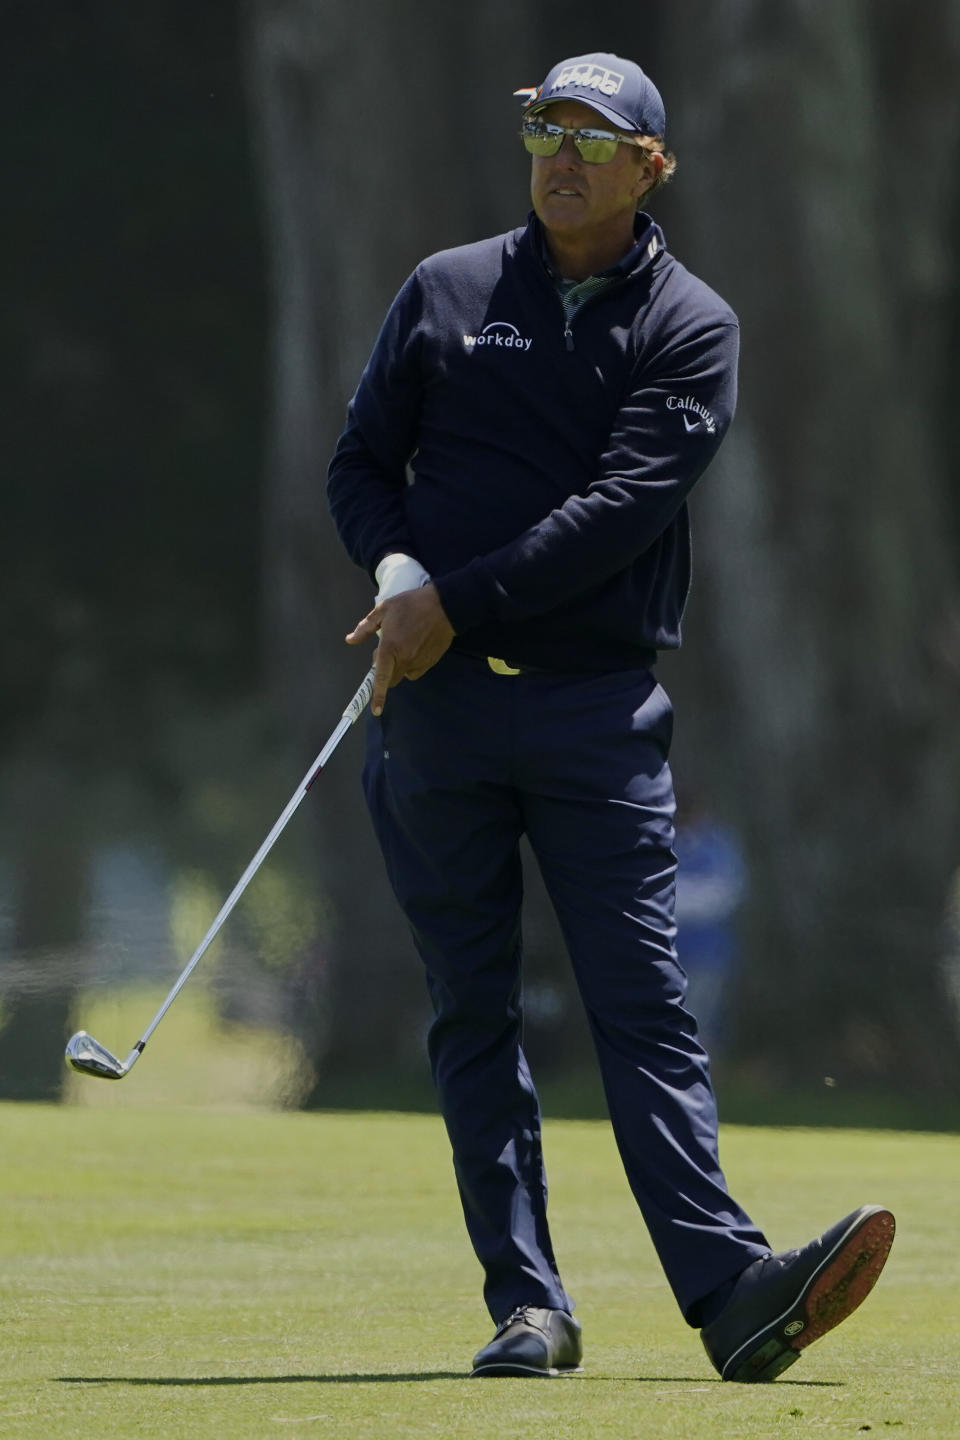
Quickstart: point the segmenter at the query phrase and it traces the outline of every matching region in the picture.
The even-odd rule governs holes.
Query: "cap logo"
[[[593,63],[583,63],[564,67],[550,89],[555,90],[574,85],[581,88],[594,90],[606,96],[613,96],[619,93],[624,83],[624,75]]]

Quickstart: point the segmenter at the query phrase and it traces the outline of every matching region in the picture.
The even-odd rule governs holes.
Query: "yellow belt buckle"
[[[495,673],[501,675],[519,675],[522,671],[517,668],[511,667],[503,660],[496,657],[488,656],[487,661],[489,668]]]

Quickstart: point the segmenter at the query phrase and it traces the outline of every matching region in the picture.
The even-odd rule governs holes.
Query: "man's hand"
[[[449,648],[455,633],[442,607],[435,585],[429,584],[419,589],[403,592],[377,604],[346,637],[347,644],[357,645],[379,633],[380,638],[375,655],[375,676],[371,704],[374,716],[382,713],[387,691],[404,679],[417,680],[435,664]]]

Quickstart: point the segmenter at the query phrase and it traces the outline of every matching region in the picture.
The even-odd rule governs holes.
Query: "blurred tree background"
[[[358,684],[364,660],[341,643],[371,593],[341,553],[323,505],[323,475],[350,395],[391,297],[423,254],[524,223],[527,177],[512,94],[564,55],[605,48],[639,59],[663,89],[680,172],[653,207],[673,252],[730,300],[744,324],[740,413],[693,505],[697,568],[683,651],[661,666],[679,713],[674,765],[681,810],[705,806],[740,838],[749,878],[721,1050],[721,1085],[759,1106],[800,1094],[908,1096],[930,1124],[956,1093],[960,1060],[947,903],[960,861],[960,524],[954,391],[960,358],[960,1],[754,0],[624,8],[596,26],[573,3],[491,0],[483,7],[331,0],[147,0],[133,11],[112,0],[51,4],[9,20],[3,57],[6,428],[2,557],[0,1095],[50,1097],[62,1086],[61,1042],[77,1022],[77,994],[152,969],[169,984]],[[423,1071],[424,1005],[417,963],[388,892],[359,794],[356,737],[348,741],[238,913],[223,946],[221,1009],[282,1027],[306,1057],[300,1104],[358,1092],[382,1102]],[[591,1063],[554,926],[530,875],[530,1053],[540,1072]],[[144,927],[143,913],[171,888],[194,927],[182,957]],[[122,926],[103,920],[124,898],[132,908]]]

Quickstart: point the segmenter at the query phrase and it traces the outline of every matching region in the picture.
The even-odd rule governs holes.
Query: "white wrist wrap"
[[[416,559],[396,551],[384,557],[376,567],[375,576],[378,587],[376,598],[377,603],[404,592],[421,587],[430,581],[430,575]]]

